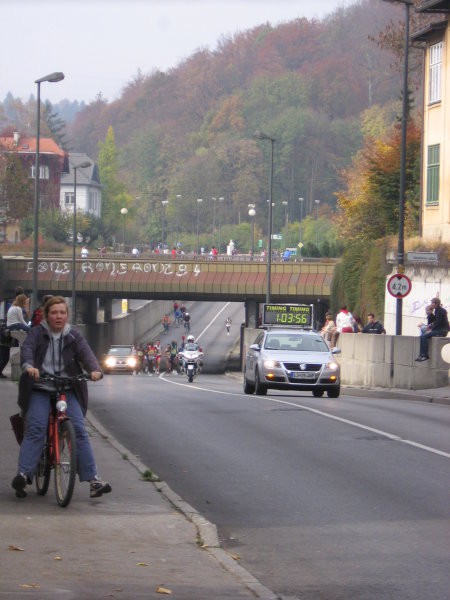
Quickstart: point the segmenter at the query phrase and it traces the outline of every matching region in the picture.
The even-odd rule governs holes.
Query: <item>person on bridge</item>
[[[53,296],[44,305],[44,320],[30,331],[21,348],[21,361],[22,373],[19,383],[19,398],[18,403],[25,416],[25,434],[20,448],[17,474],[11,482],[18,498],[26,498],[25,486],[31,483],[37,469],[45,440],[50,406],[50,392],[38,382],[42,372],[64,376],[73,376],[82,373],[82,368],[88,372],[92,381],[98,381],[102,376],[101,368],[91,348],[81,334],[68,323],[68,305],[62,296]],[[75,428],[77,443],[77,469],[80,481],[90,482],[90,497],[95,498],[111,492],[111,485],[101,480],[99,476],[88,434],[85,427],[84,419],[88,404],[88,389],[85,380],[75,383],[73,390],[67,390],[68,414]]]
[[[427,328],[427,332],[422,332],[420,338],[420,353],[416,360],[418,363],[429,359],[428,348],[429,339],[432,337],[446,337],[450,329],[447,310],[442,307],[440,299],[436,297],[431,300],[430,304],[433,308],[435,319]]]

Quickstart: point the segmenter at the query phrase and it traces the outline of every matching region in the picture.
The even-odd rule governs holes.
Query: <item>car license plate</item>
[[[294,371],[296,372],[291,372],[290,376],[293,378],[298,379],[315,379],[317,375],[316,374],[315,372],[300,372]]]

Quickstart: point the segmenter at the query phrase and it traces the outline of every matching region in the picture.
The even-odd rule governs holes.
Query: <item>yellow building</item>
[[[422,236],[426,240],[450,243],[450,29],[449,24],[450,0],[424,0],[416,10],[436,17],[427,27],[413,34],[412,41],[425,43],[424,104],[422,175]]]

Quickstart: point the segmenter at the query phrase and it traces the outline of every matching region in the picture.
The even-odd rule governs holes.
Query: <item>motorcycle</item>
[[[202,364],[202,357],[204,356],[203,352],[199,349],[195,350],[190,350],[186,349],[178,354],[180,369],[180,373],[185,373],[187,377],[189,382],[191,383],[196,375],[201,372]]]

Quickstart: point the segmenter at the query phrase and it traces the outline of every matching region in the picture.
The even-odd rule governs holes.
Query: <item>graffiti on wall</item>
[[[80,269],[82,273],[108,273],[112,277],[125,275],[127,273],[141,273],[180,277],[193,273],[197,277],[201,272],[199,264],[167,263],[160,262],[130,263],[110,261],[83,261],[80,265]],[[47,262],[43,261],[38,263],[38,272],[43,273],[50,272],[56,275],[65,275],[71,273],[72,269],[72,262],[54,261]],[[29,261],[26,268],[26,272],[33,272],[33,262]]]

